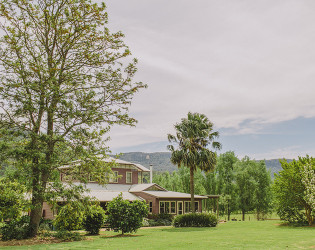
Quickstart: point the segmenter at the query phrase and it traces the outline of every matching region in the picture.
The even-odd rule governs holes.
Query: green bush
[[[95,205],[88,208],[83,225],[85,229],[88,233],[92,235],[96,235],[99,234],[100,229],[104,223],[105,219],[105,212],[102,207],[99,206],[99,205]]]
[[[207,213],[189,213],[187,214],[179,215],[175,216],[173,222],[173,226],[178,227],[214,227],[218,224],[218,220],[215,214]]]
[[[49,219],[47,219],[41,218],[40,222],[39,227],[47,230],[53,230],[53,220]]]
[[[149,214],[148,217],[149,221],[148,219],[149,226],[170,226],[172,224],[173,216],[173,215],[165,213],[161,213],[163,214]]]
[[[157,226],[169,226],[173,223],[171,221],[164,219],[159,219],[155,220],[153,219],[149,219],[148,222],[150,227]]]
[[[77,232],[72,232],[64,230],[59,230],[61,231],[57,231],[55,235],[54,236],[54,237],[59,239],[63,241],[79,241],[83,239],[84,237]]]
[[[21,218],[17,219],[13,219],[9,222],[3,224],[0,230],[0,231],[2,235],[2,241],[6,241],[10,240],[15,239],[19,240],[27,238],[28,234],[28,233],[30,218],[29,216],[22,216]]]
[[[109,225],[110,228],[117,232],[121,231],[123,235],[125,233],[136,232],[136,230],[142,226],[142,222],[144,217],[148,215],[148,209],[146,203],[143,201],[138,201],[138,200],[131,202],[123,199],[121,194],[115,198],[110,202],[109,202],[107,207],[108,215],[106,221]]]
[[[85,214],[85,209],[81,202],[72,202],[63,206],[60,210],[54,222],[55,227],[56,226],[57,230],[62,230],[60,231],[68,230],[68,231],[81,229]]]
[[[0,196],[0,221],[5,220],[17,219],[22,216],[22,212],[26,210],[27,201],[25,199],[24,195],[25,191],[25,187],[19,183],[15,181],[13,181],[7,178],[0,178],[0,191],[1,189]]]

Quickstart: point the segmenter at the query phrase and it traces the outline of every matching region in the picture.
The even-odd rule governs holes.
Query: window
[[[142,172],[138,171],[138,184],[142,184],[143,182],[143,177]]]
[[[170,203],[170,213],[172,214],[176,214],[176,203],[177,202],[173,201],[171,202]]]
[[[183,202],[182,201],[178,201],[177,205],[178,207],[178,214],[183,214]]]
[[[109,182],[116,183],[118,183],[118,171],[113,171],[113,175],[112,173],[109,179]]]
[[[126,172],[126,183],[132,183],[132,172]]]
[[[195,202],[195,212],[198,212],[199,204],[199,202]]]
[[[165,213],[165,202],[160,202],[160,214],[163,213]]]
[[[176,201],[161,201],[160,204],[160,213],[175,214],[176,214]]]
[[[149,203],[149,213],[152,213],[153,211],[153,203],[151,200]]]
[[[190,201],[185,201],[185,210],[184,208],[185,213],[189,213],[191,209],[190,208]]]
[[[191,212],[191,202],[189,201],[185,201],[185,211],[184,209],[185,213],[187,213]],[[195,212],[198,212],[199,204],[199,203],[197,200],[195,203]]]

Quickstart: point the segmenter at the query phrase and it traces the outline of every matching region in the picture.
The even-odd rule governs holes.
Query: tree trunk
[[[230,221],[230,205],[228,200],[228,210],[227,208],[228,212],[227,210],[228,216],[228,221]]]
[[[190,186],[191,202],[191,212],[194,213],[195,213],[195,207],[194,192],[194,171],[192,167],[190,169]]]
[[[30,221],[28,237],[35,237],[37,234],[40,221],[40,220],[42,216],[42,209],[43,203],[41,200],[33,199],[32,200],[32,206],[34,206],[35,207],[31,210],[30,217]]]
[[[242,221],[245,221],[245,211],[242,211]]]
[[[312,215],[312,209],[309,207],[304,206],[305,208],[305,214],[308,222],[310,226],[313,224],[314,218]]]

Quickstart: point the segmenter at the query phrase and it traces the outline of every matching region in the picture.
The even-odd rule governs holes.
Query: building
[[[190,210],[190,194],[177,192],[169,191],[155,183],[144,183],[144,175],[150,173],[150,180],[152,180],[152,171],[139,164],[137,164],[109,157],[104,160],[105,163],[116,163],[112,168],[113,174],[109,180],[109,183],[105,186],[100,185],[92,180],[85,186],[90,190],[83,195],[93,197],[100,201],[100,205],[106,210],[107,203],[122,193],[122,197],[130,201],[139,200],[144,200],[148,205],[149,213],[155,214],[166,213],[174,215],[188,213]],[[195,208],[197,212],[202,212],[202,201],[210,197],[208,196],[195,195]],[[55,215],[46,202],[43,207],[43,217],[52,219]],[[61,181],[66,183],[69,179],[69,175],[66,174],[66,170],[72,167],[71,165],[67,166],[63,166],[59,169],[63,170],[60,175]],[[75,183],[77,181],[71,180]]]

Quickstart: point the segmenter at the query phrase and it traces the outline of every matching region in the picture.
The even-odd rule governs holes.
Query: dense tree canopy
[[[104,171],[97,155],[105,155],[107,150],[105,134],[113,124],[135,125],[136,120],[128,116],[128,108],[135,93],[146,85],[139,83],[135,83],[132,79],[137,70],[135,59],[125,66],[126,59],[131,53],[122,40],[123,36],[121,32],[111,33],[107,26],[107,14],[104,3],[100,4],[93,3],[89,0],[39,0],[21,1],[9,0],[0,2],[1,35],[0,40],[0,127],[18,133],[20,138],[8,157],[16,160],[15,165],[19,172],[28,178],[26,182],[32,194],[30,236],[36,235],[47,188],[47,183],[56,183],[58,179],[56,173],[58,166],[68,163],[72,160],[81,159],[77,178],[86,179],[84,172],[97,173],[97,177]]]
[[[315,159],[311,157],[307,156],[305,157],[299,157],[299,160],[295,160],[289,163],[283,159],[281,163],[283,170],[279,172],[276,176],[273,187],[275,196],[277,203],[277,211],[281,218],[290,222],[302,222],[306,219],[311,226],[314,220],[314,205],[309,198],[315,193],[310,193],[311,183],[314,178],[315,170]]]

